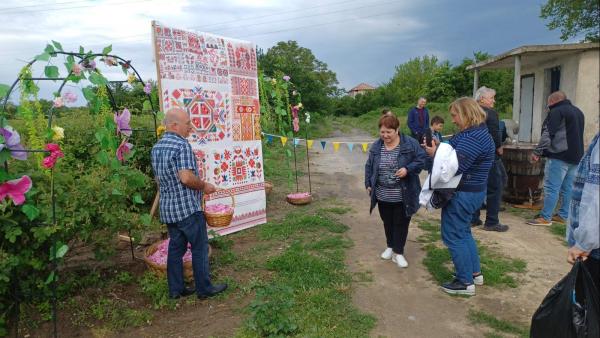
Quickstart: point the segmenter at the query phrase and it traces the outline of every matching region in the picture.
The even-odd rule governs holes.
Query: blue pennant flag
[[[294,138],[293,143],[295,147],[299,145],[299,143],[300,139],[296,138]]]
[[[352,152],[354,144],[353,143],[348,143],[347,145],[350,153],[351,152]]]
[[[326,146],[326,141],[322,141],[320,142],[323,149],[324,150]]]
[[[273,139],[273,136],[271,135],[267,135],[267,143],[272,143]]]

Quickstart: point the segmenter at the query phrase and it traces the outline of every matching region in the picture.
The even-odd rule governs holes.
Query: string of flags
[[[352,152],[355,146],[360,146],[361,151],[366,153],[369,147],[369,145],[373,143],[373,141],[364,142],[350,141],[331,141],[317,140],[321,146],[324,151],[329,143],[331,143],[334,151],[335,152],[339,151],[341,145],[345,144],[350,152]],[[283,147],[286,145],[289,139],[286,136],[265,133],[261,132],[267,143],[272,143],[275,138],[279,138],[279,139]],[[310,139],[298,138],[293,138],[292,143],[295,148],[302,143],[306,144],[308,149],[312,149],[314,144],[315,140]]]

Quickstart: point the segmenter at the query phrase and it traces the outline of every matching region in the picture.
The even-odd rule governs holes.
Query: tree
[[[308,111],[317,112],[328,111],[330,101],[328,97],[338,95],[338,90],[337,86],[338,82],[335,73],[327,68],[327,64],[319,60],[315,57],[310,49],[299,46],[296,41],[289,41],[285,42],[281,41],[275,46],[269,49],[265,54],[259,53],[258,60],[260,69],[268,76],[273,77],[279,72],[290,76],[292,80],[302,94],[303,104]],[[279,81],[282,79],[275,79]]]
[[[427,91],[426,98],[433,102],[448,102],[453,100],[457,96],[455,87],[454,86],[454,73],[449,62],[445,61],[436,69],[432,77],[428,81],[426,85]]]
[[[396,101],[393,105],[398,105],[401,103],[412,102],[416,102],[420,96],[425,96],[427,92],[427,84],[434,76],[438,67],[438,60],[436,56],[427,56],[417,57],[397,66],[396,71],[389,85],[395,93]]]
[[[600,41],[600,2],[597,0],[549,0],[546,4],[541,7],[541,12],[540,17],[551,21],[547,23],[547,27],[552,30],[559,28],[561,32],[561,38],[563,41],[576,36],[582,33],[585,34],[584,40],[596,42]]]

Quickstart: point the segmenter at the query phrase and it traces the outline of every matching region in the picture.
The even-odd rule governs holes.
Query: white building
[[[570,101],[584,112],[585,119],[584,141],[587,145],[598,131],[597,124],[600,112],[600,43],[576,43],[574,44],[540,45],[523,46],[467,67],[474,70],[474,91],[479,87],[478,78],[479,70],[507,68],[514,68],[513,120],[519,123],[518,141],[537,143],[540,137],[542,124],[547,114],[546,107],[546,101],[549,94],[557,90],[562,90]]]

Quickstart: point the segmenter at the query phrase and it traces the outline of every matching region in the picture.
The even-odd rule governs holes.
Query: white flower
[[[63,139],[64,139],[64,129],[60,127],[56,126],[55,126],[51,128],[53,132],[53,134],[52,139],[55,141],[59,141]]]
[[[306,115],[306,119],[305,120],[307,124],[310,124],[310,119],[311,117],[309,113],[307,112],[304,114]]]

